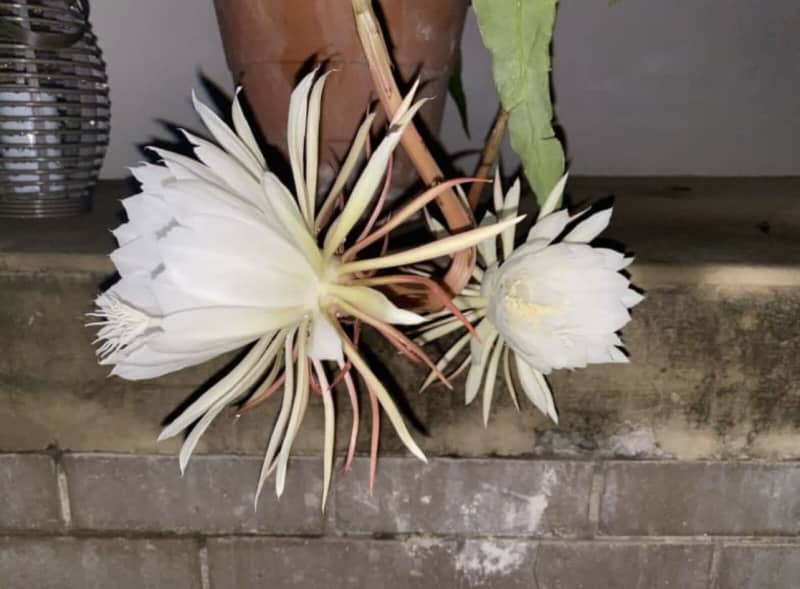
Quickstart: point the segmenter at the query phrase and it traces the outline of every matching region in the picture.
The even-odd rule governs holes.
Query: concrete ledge
[[[562,458],[732,458],[795,459],[800,457],[800,340],[796,335],[800,309],[800,179],[619,179],[577,178],[571,183],[573,202],[617,193],[615,220],[607,235],[635,247],[634,282],[648,291],[624,335],[633,362],[628,366],[597,366],[571,373],[559,372],[551,379],[562,420],[556,429],[526,403],[521,413],[515,412],[504,391],[498,391],[489,428],[482,428],[479,406],[463,407],[460,380],[455,393],[435,388],[422,396],[416,392],[424,374],[401,360],[378,338],[367,339],[367,345],[384,367],[388,384],[403,406],[422,446],[431,455],[485,456],[490,455]],[[52,445],[72,451],[175,453],[179,440],[155,445],[160,425],[180,403],[196,393],[232,356],[149,383],[132,383],[106,378],[106,371],[96,365],[84,316],[111,267],[107,255],[114,243],[107,229],[119,223],[119,197],[129,194],[132,186],[124,181],[101,184],[94,215],[68,220],[0,222],[0,334],[0,378],[0,451],[42,450]],[[222,416],[197,447],[200,453],[260,454],[275,413],[274,401],[235,422]],[[319,453],[322,436],[322,408],[312,402],[295,449],[301,454]],[[405,453],[388,425],[382,428],[381,448],[386,455]],[[340,447],[347,438],[350,425],[346,402],[341,402],[338,421]],[[359,451],[366,451],[368,420],[363,420]]]

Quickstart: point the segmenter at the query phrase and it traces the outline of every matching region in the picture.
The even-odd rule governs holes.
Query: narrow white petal
[[[286,235],[290,237],[312,265],[318,267],[321,262],[321,254],[316,241],[312,236],[292,195],[283,183],[273,173],[266,173],[262,179],[262,189],[270,209],[284,230]]]
[[[548,416],[556,423],[558,423],[558,417],[555,407],[550,388],[542,374],[527,364],[518,354],[514,354],[515,362],[521,385],[529,400],[543,413]]]
[[[320,207],[316,222],[316,230],[320,229],[322,220],[327,217],[335,205],[339,195],[349,179],[351,174],[362,154],[373,122],[376,115],[374,112],[367,115],[359,128],[345,159],[323,205]]]
[[[498,211],[498,218],[501,220],[517,216],[521,190],[520,180],[517,178],[507,193],[501,210]],[[503,255],[503,260],[508,259],[513,250],[516,227],[510,227],[501,234],[501,238]]]
[[[588,243],[595,239],[608,225],[610,221],[612,213],[612,209],[608,208],[594,214],[581,222],[565,236],[563,242],[584,243]]]
[[[319,134],[322,96],[326,79],[331,72],[327,72],[316,81],[312,89],[308,106],[306,137],[306,158],[305,162],[306,192],[307,201],[306,206],[309,227],[313,226],[312,222],[314,218],[317,190],[319,151]]]
[[[505,384],[514,405],[517,411],[520,411],[520,407],[516,388],[511,374],[510,363],[510,356],[511,352],[508,346],[504,345],[502,362]]]
[[[307,208],[308,198],[304,170],[304,150],[308,111],[308,98],[317,69],[311,73],[306,75],[296,87],[290,97],[287,134],[287,144],[290,163],[299,206],[304,219],[309,219],[310,212]]]
[[[541,219],[555,211],[560,206],[564,190],[569,174],[566,172],[553,188],[541,208],[539,212],[538,218]]]
[[[192,99],[194,107],[206,127],[220,146],[235,159],[257,179],[264,170],[250,150],[229,126],[215,113],[206,105],[200,101],[192,90]]]
[[[484,384],[483,393],[483,401],[482,410],[484,426],[488,425],[493,395],[497,382],[497,376],[501,355],[505,348],[503,341],[499,339],[495,345],[488,363]]]
[[[405,117],[410,108],[420,84],[420,78],[417,78],[410,90],[403,99],[395,113],[390,125],[391,126],[399,125],[404,117]]]
[[[483,261],[483,263],[487,268],[497,262],[497,244],[495,239],[488,239],[477,244],[478,251]],[[491,213],[487,212],[479,225],[482,227],[492,225],[497,222],[497,218]]]
[[[223,187],[227,187],[225,183],[216,173],[201,162],[185,156],[163,149],[150,146],[147,149],[157,154],[162,160],[164,164],[169,170],[176,180],[200,180]]]
[[[472,359],[465,387],[465,404],[471,403],[477,395],[484,377],[490,355],[494,345],[498,340],[499,334],[487,319],[478,324],[476,328],[480,340],[472,339],[470,343],[471,347],[470,353]]]
[[[279,412],[269,440],[259,477],[253,504],[257,505],[267,475],[275,458],[287,424],[293,403],[294,393],[294,370],[293,351],[297,329],[292,329],[286,338],[284,344],[284,367],[285,371],[284,392]]]
[[[472,337],[472,333],[466,333],[453,344],[436,364],[436,369],[440,372],[444,372],[459,354],[470,342]],[[435,381],[438,377],[435,371],[431,371],[421,386],[421,391],[423,391]],[[471,358],[467,355],[467,361]]]
[[[163,429],[158,437],[158,441],[169,439],[184,430],[227,394],[233,386],[247,374],[263,355],[272,338],[268,336],[263,338],[249,350],[245,357],[228,373],[195,401],[179,416]]]
[[[313,365],[318,381],[320,385],[324,411],[324,436],[323,459],[323,482],[322,507],[324,511],[329,492],[332,475],[334,459],[335,441],[335,414],[332,396],[328,380],[323,367],[319,361],[315,361]]]
[[[345,354],[351,361],[356,370],[360,373],[369,388],[373,391],[391,424],[406,447],[412,454],[424,462],[427,462],[427,458],[411,436],[397,407],[383,384],[371,370],[366,362],[349,341],[343,340]]]
[[[415,263],[436,258],[441,256],[450,255],[456,252],[473,246],[487,239],[493,238],[499,234],[505,229],[520,222],[525,216],[518,217],[474,229],[438,240],[431,243],[394,254],[388,255],[378,258],[368,259],[342,264],[339,269],[340,274],[382,269]]]
[[[260,348],[266,340],[269,344],[253,365],[249,367],[240,379],[230,387],[227,393],[221,396],[192,429],[183,444],[179,453],[179,464],[181,472],[183,473],[194,450],[201,437],[219,413],[232,403],[250,390],[263,375],[265,371],[274,360],[278,351],[283,344],[283,332],[274,338],[264,338],[253,347]]]
[[[283,443],[279,453],[276,474],[276,493],[279,498],[284,491],[285,481],[291,450],[298,431],[306,410],[309,396],[309,379],[307,354],[308,328],[307,322],[303,322],[298,331],[297,343],[296,380],[294,400]]]
[[[365,168],[355,185],[335,226],[326,235],[323,251],[325,256],[330,257],[344,241],[351,230],[362,216],[374,197],[388,166],[388,161],[406,128],[423,103],[419,102],[414,105],[391,129],[372,155]]]
[[[261,170],[266,172],[267,168],[266,162],[251,127],[248,122],[244,114],[240,101],[241,87],[237,87],[232,105],[232,118],[235,130],[237,134],[250,151],[255,158]]]
[[[548,243],[552,241],[563,232],[570,220],[569,212],[562,209],[537,220],[537,221],[530,230],[525,242],[530,242],[538,240],[543,240]]]
[[[495,214],[499,217],[504,207],[504,200],[499,166],[496,166],[493,184],[493,202]]]
[[[230,155],[215,145],[184,130],[183,133],[194,146],[195,155],[220,179],[233,191],[240,197],[250,202],[259,208],[262,208],[258,179],[234,157]]]

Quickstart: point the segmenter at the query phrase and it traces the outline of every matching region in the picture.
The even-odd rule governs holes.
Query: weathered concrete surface
[[[0,530],[30,531],[53,530],[61,527],[59,501],[56,478],[55,464],[49,456],[45,455],[12,454],[0,456]]]
[[[800,456],[800,439],[796,434],[800,421],[800,358],[800,288],[739,285],[662,286],[651,289],[624,335],[633,359],[629,366],[596,366],[573,372],[558,372],[551,380],[561,416],[557,446],[565,453],[591,454],[616,440],[624,456],[626,444],[641,443],[642,431],[651,432],[654,442],[641,456],[790,458]],[[0,332],[12,336],[0,338],[0,448],[7,450],[41,449],[53,444],[72,450],[174,452],[179,442],[155,443],[162,422],[231,358],[219,360],[148,383],[130,383],[107,377],[107,370],[96,365],[89,331],[82,325],[100,277],[92,275],[38,275],[0,274]],[[515,411],[504,391],[499,389],[488,429],[482,427],[479,404],[464,408],[460,379],[455,393],[438,386],[423,394],[415,392],[424,374],[401,359],[374,335],[366,346],[386,367],[387,381],[429,436],[418,436],[426,450],[434,454],[483,455],[491,453],[517,455],[553,447],[553,434],[541,435],[554,428],[525,401],[521,414]],[[234,422],[223,416],[201,442],[199,452],[262,452],[278,398]],[[298,452],[317,452],[321,439],[322,423],[321,406],[313,401],[296,448]],[[351,423],[345,392],[340,392],[339,442],[344,442]],[[387,453],[402,451],[390,427],[384,427],[382,446]],[[366,449],[368,419],[362,419],[362,450]],[[625,441],[629,432],[637,432],[638,440]]]
[[[590,531],[589,503],[594,465],[588,462],[561,462],[518,460],[460,460],[438,459],[426,466],[406,459],[386,458],[379,463],[379,475],[373,495],[369,493],[367,460],[361,461],[336,491],[336,529],[351,533],[422,533],[440,535],[504,535],[538,537],[557,536],[575,537],[588,535]]]
[[[261,464],[258,459],[232,456],[199,456],[190,462],[183,477],[179,471],[177,461],[166,457],[88,454],[64,456],[64,467],[68,478],[73,527],[78,530],[111,532],[121,531],[219,534],[224,533],[245,533],[311,535],[322,533],[323,515],[320,509],[322,468],[319,460],[299,459],[293,460],[286,479],[287,491],[280,501],[274,495],[274,478],[267,483],[256,510],[254,506],[254,494]]]
[[[613,462],[605,465],[605,480],[600,507],[600,530],[604,535],[633,535],[692,536],[704,534],[719,535],[780,535],[795,536],[800,534],[800,465],[733,462],[722,463],[650,462]]]
[[[800,579],[800,547],[796,544],[776,545],[753,544],[726,545],[723,550],[720,564],[719,589],[796,589]]]
[[[593,457],[757,458],[788,459],[800,457],[800,323],[800,206],[796,198],[799,180],[707,180],[577,179],[572,183],[573,201],[618,192],[615,220],[607,235],[628,242],[637,255],[632,279],[648,293],[623,334],[633,361],[629,366],[601,366],[553,375],[552,382],[561,416],[560,427],[554,428],[527,403],[519,414],[500,389],[488,429],[482,427],[479,406],[462,407],[462,379],[453,393],[439,386],[420,396],[416,389],[424,376],[373,335],[365,346],[386,368],[383,372],[418,432],[418,439],[429,454],[476,456],[488,454]],[[83,315],[112,268],[105,254],[114,246],[107,228],[119,222],[117,197],[131,191],[127,183],[104,184],[95,215],[68,221],[0,222],[0,446],[0,450],[42,449],[50,445],[81,451],[133,451],[174,453],[180,441],[154,442],[162,422],[186,399],[195,393],[230,357],[147,383],[128,383],[106,377],[106,370],[96,365]],[[222,417],[200,443],[199,452],[259,453],[264,449],[278,398],[236,421]],[[299,454],[319,452],[323,420],[320,405],[313,401],[295,448]],[[345,443],[350,425],[349,405],[343,392],[339,393],[338,445]],[[387,423],[380,444],[385,455],[404,451]],[[368,413],[363,411],[360,451],[367,450]]]
[[[196,541],[190,540],[156,539],[137,539],[33,537],[0,537],[0,582],[4,589],[138,589],[146,588],[201,589],[201,582]]]
[[[681,545],[626,543],[569,542],[540,545],[537,553],[536,574],[539,589],[598,589],[602,588],[647,589],[707,589],[712,555],[712,546],[707,544]]]

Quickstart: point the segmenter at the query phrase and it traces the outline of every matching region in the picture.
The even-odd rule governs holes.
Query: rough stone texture
[[[0,454],[0,530],[46,530],[60,527],[60,511],[54,463],[49,456],[28,454]]]
[[[354,470],[341,484],[336,495],[336,527],[343,532],[461,534],[475,535],[578,536],[586,534],[589,528],[589,499],[593,465],[585,462],[556,462],[533,460],[435,460],[427,465],[406,459],[385,458],[380,463],[374,494],[370,496],[368,485],[368,460],[361,460],[355,465]]]
[[[800,544],[779,546],[749,545],[727,546],[723,548],[717,589],[796,589],[800,584]]]
[[[198,456],[191,459],[184,476],[180,475],[177,458],[110,455],[68,455],[64,460],[69,483],[74,525],[77,529],[111,531],[166,531],[170,532],[302,534],[319,534],[322,528],[321,499],[321,462],[311,459],[295,459],[290,464],[286,485],[288,490],[279,502],[275,496],[274,486],[267,484],[256,512],[253,505],[255,487],[261,464],[259,459],[230,456]]]
[[[800,464],[733,463],[618,462],[608,464],[600,509],[600,530],[610,535],[779,535],[800,533]]]
[[[685,545],[585,542],[549,543],[540,545],[537,552],[536,571],[536,589],[707,589],[713,548],[709,545]]]
[[[275,589],[316,587],[343,588],[384,587],[388,589],[407,589],[492,587],[496,589],[531,587],[533,583],[532,571],[534,546],[530,543],[501,541],[470,541],[463,545],[449,540],[410,538],[400,541],[358,539],[348,540],[317,540],[223,539],[210,541],[208,546],[211,589],[253,589],[268,586]]]
[[[191,540],[101,539],[46,538],[18,538],[0,538],[0,585],[5,589],[168,589],[201,589],[200,569],[197,557],[197,543]]]
[[[648,457],[662,455],[688,459],[750,456],[775,459],[800,457],[800,362],[800,341],[792,327],[800,313],[800,287],[751,287],[740,285],[655,286],[648,289],[648,297],[639,307],[624,336],[632,355],[631,365],[595,366],[576,372],[559,371],[551,380],[561,415],[560,431],[578,435],[584,441],[577,450],[583,455],[595,456],[598,449],[613,448],[613,440],[631,430],[651,431],[654,443]],[[16,334],[14,338],[0,338],[0,449],[8,451],[42,449],[52,444],[77,451],[111,451],[174,452],[179,442],[155,443],[161,423],[227,361],[231,356],[151,382],[129,382],[107,378],[107,369],[97,366],[91,344],[91,331],[82,326],[101,275],[33,275],[0,273],[0,332]],[[462,380],[457,380],[455,393],[438,386],[420,395],[417,389],[424,376],[372,335],[365,349],[384,367],[381,372],[418,431],[416,436],[428,454],[471,456],[531,454],[539,436],[555,428],[526,401],[517,413],[501,385],[488,428],[483,428],[479,403],[463,407]],[[197,452],[261,454],[279,400],[278,396],[236,422],[223,415],[202,440]],[[317,452],[322,442],[322,405],[313,400],[297,441],[297,452]],[[351,420],[345,392],[340,390],[338,443],[346,443]],[[405,453],[390,425],[381,429],[383,453]],[[369,419],[362,420],[360,451],[367,451]],[[438,356],[436,344],[430,354]]]

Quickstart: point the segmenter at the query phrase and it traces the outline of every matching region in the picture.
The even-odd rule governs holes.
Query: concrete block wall
[[[280,501],[268,489],[255,512],[251,494],[260,459],[230,455],[198,455],[181,478],[175,458],[162,456],[51,452],[0,454],[0,577],[3,589],[142,587],[225,589],[325,587],[486,587],[680,589],[794,589],[800,576],[800,495],[800,464],[756,462],[586,461],[527,459],[434,459],[426,466],[409,457],[382,459],[374,495],[367,491],[367,459],[358,459],[349,475],[338,482],[325,512],[320,511],[321,463],[318,458],[296,458],[291,462],[288,491]]]

